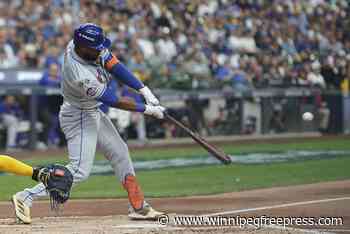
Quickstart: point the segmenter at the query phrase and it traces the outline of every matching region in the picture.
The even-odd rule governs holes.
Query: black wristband
[[[40,168],[33,168],[33,170],[32,179],[38,182],[39,182],[38,176]]]

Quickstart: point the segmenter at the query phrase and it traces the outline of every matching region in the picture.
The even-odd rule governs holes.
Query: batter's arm
[[[118,98],[116,94],[116,89],[112,85],[108,85],[104,92],[97,100],[101,102],[110,107],[117,108],[130,111],[137,112],[144,112],[145,110],[145,105],[141,103],[137,103],[133,100],[129,98],[125,97],[120,97]]]
[[[111,107],[135,112],[139,112],[143,113],[147,115],[150,115],[159,119],[163,119],[164,118],[164,114],[165,108],[161,106],[157,105],[159,106],[146,105],[142,103],[138,103],[134,101],[129,98],[125,97],[118,98],[115,93],[115,92],[116,91],[111,88],[107,88],[106,90],[101,97],[96,100],[98,100]]]
[[[139,90],[145,87],[145,86],[142,81],[139,80],[124,64],[119,61],[115,55],[108,50],[104,50],[101,54],[99,58],[101,64],[108,72],[112,74],[113,77],[130,87],[136,90]]]
[[[145,99],[147,104],[149,105],[156,106],[160,105],[160,103],[156,96],[154,95],[150,89],[146,86],[125,66],[117,59],[115,55],[108,50],[104,50],[100,55],[100,63],[105,69],[111,73],[113,77],[114,77],[135,90],[139,91],[143,96]]]
[[[144,112],[146,107],[145,106],[144,104],[137,103],[133,100],[129,98],[123,97],[121,97],[114,103],[110,106],[112,107],[125,110],[136,112]]]

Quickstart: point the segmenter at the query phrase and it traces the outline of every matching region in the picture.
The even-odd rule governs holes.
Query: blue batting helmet
[[[107,37],[105,37],[103,30],[100,26],[91,23],[81,24],[78,28],[77,27],[74,31],[74,38],[73,40],[75,45],[81,45],[98,50],[102,50],[106,48],[110,48],[111,42]]]

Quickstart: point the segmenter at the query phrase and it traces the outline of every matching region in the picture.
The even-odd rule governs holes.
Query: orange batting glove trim
[[[141,188],[138,183],[135,176],[131,175],[127,175],[123,184],[124,189],[128,192],[128,198],[131,205],[135,210],[143,209],[144,195],[142,191]]]

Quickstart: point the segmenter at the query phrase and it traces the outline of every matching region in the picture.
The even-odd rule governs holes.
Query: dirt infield
[[[341,217],[344,225],[332,226],[293,226],[298,229],[286,229],[280,226],[271,226],[259,228],[248,226],[241,228],[237,226],[213,227],[200,226],[200,227],[177,225],[172,222],[166,226],[161,226],[155,222],[135,221],[129,221],[125,215],[127,208],[127,199],[75,200],[70,200],[58,218],[49,210],[47,201],[37,201],[32,210],[34,219],[32,225],[14,225],[13,211],[9,202],[0,202],[0,233],[95,233],[199,233],[305,233],[306,229],[313,234],[322,231],[326,231],[341,233],[350,233],[350,180],[275,188],[263,189],[240,192],[228,193],[218,195],[170,198],[163,198],[149,199],[153,206],[170,214],[170,220],[174,220],[174,215],[199,215],[241,217],[249,217],[265,215],[269,217],[333,217]]]

